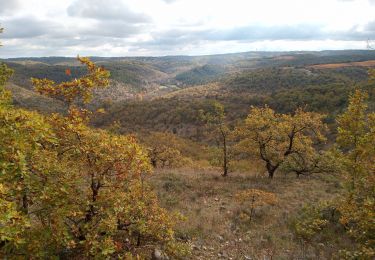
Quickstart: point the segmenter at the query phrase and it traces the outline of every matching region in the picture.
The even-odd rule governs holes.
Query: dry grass
[[[278,174],[272,181],[264,176],[257,176],[253,174],[233,173],[227,178],[221,177],[219,172],[211,170],[178,169],[180,170],[159,170],[149,180],[155,188],[163,206],[173,211],[179,211],[188,219],[179,225],[177,232],[179,237],[192,242],[192,259],[216,259],[220,258],[233,259],[300,259],[306,256],[299,241],[294,236],[290,228],[290,223],[295,213],[306,204],[313,203],[334,198],[339,190],[338,185],[333,179],[326,176],[320,176],[302,177],[298,179],[293,175]],[[246,210],[236,202],[234,196],[237,192],[250,188],[259,189],[275,193],[278,198],[278,205],[259,208],[256,212],[256,218],[250,223],[241,219],[240,213]],[[315,251],[310,250],[310,259],[324,259],[323,255]],[[322,250],[329,251],[328,247]]]
[[[308,66],[312,68],[325,69],[331,69],[345,67],[374,67],[375,65],[375,60],[369,60],[367,61],[357,62],[339,63],[327,64],[323,64]]]
[[[295,56],[285,55],[283,56],[279,56],[272,58],[275,60],[293,60],[297,58]]]

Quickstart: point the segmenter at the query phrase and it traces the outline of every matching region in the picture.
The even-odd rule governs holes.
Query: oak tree
[[[87,58],[79,58],[88,68],[88,74],[81,78],[57,84],[47,79],[32,79],[36,89],[42,94],[61,99],[70,106],[65,115],[55,114],[46,117],[37,113],[15,108],[11,106],[10,94],[1,87],[0,94],[0,256],[7,258],[18,255],[25,258],[74,257],[106,258],[145,254],[146,250],[140,251],[143,246],[157,245],[162,246],[171,256],[185,250],[174,239],[173,226],[177,218],[159,206],[156,196],[144,181],[144,175],[151,173],[146,151],[133,136],[126,136],[90,128],[88,123],[93,113],[74,105],[76,101],[90,102],[93,88],[107,86],[109,74],[104,68],[99,68]],[[3,64],[0,71],[1,85],[9,78],[11,71]]]
[[[339,150],[337,157],[341,164],[339,171],[343,174],[346,191],[345,195],[338,205],[339,210],[342,215],[340,221],[346,228],[349,235],[355,239],[357,246],[355,250],[344,250],[343,252],[346,258],[371,259],[375,256],[375,225],[374,221],[375,215],[375,148],[375,113],[368,111],[367,101],[368,97],[367,93],[357,90],[349,97],[349,104],[347,110],[337,118],[338,125],[337,146]]]
[[[228,174],[229,165],[228,144],[228,138],[230,134],[230,130],[225,120],[226,119],[224,107],[220,102],[214,101],[212,104],[212,109],[208,111],[200,110],[199,112],[201,120],[206,123],[208,128],[213,134],[221,147],[222,153],[222,166],[223,172],[222,176],[226,177]]]
[[[249,208],[250,212],[248,213],[249,221],[250,222],[251,222],[254,216],[254,212],[256,208],[261,207],[267,205],[273,205],[277,203],[277,198],[275,194],[273,193],[260,190],[256,189],[247,189],[236,194],[236,200],[242,204]]]
[[[250,112],[242,125],[236,129],[236,134],[240,140],[238,146],[251,155],[253,155],[265,162],[269,178],[273,178],[275,171],[288,162],[291,169],[299,174],[303,174],[313,168],[317,153],[314,144],[325,140],[323,133],[326,127],[322,121],[323,116],[317,113],[311,112],[306,112],[301,109],[297,109],[293,115],[289,114],[279,114],[267,106],[261,108],[251,107]]]
[[[142,137],[143,144],[146,146],[151,163],[153,167],[162,167],[160,168],[169,167],[176,167],[184,165],[186,162],[186,158],[183,157],[179,149],[179,145],[177,140],[173,134],[169,133],[155,132],[151,132]]]

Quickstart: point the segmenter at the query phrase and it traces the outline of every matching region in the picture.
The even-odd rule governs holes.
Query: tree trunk
[[[276,171],[279,166],[279,164],[275,165],[275,166],[268,162],[267,163],[266,165],[270,180],[271,179],[272,179],[274,175],[275,170]]]
[[[226,177],[228,174],[228,163],[227,152],[226,137],[224,133],[222,133],[223,139],[223,177]]]
[[[152,164],[153,168],[156,168],[157,164],[156,158],[155,160],[152,156],[150,160],[151,162],[151,166]]]
[[[26,193],[26,190],[24,194],[22,197],[22,209],[23,213],[28,214],[29,202],[28,197]]]
[[[92,177],[91,187],[92,195],[92,200],[91,202],[88,210],[85,217],[85,221],[86,223],[90,222],[96,213],[95,212],[95,207],[94,205],[97,199],[98,194],[100,186],[100,183],[96,183],[93,178],[93,174]]]

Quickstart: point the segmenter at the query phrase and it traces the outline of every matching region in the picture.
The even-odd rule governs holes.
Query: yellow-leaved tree
[[[368,97],[367,93],[357,90],[349,97],[349,105],[346,111],[337,119],[338,127],[337,144],[339,151],[337,158],[340,162],[342,167],[339,169],[345,178],[344,184],[347,192],[338,205],[341,215],[340,221],[346,228],[350,236],[354,238],[357,243],[355,250],[343,250],[343,256],[352,259],[373,259],[375,256],[375,189],[375,112],[370,113],[367,109],[367,101]]]
[[[267,205],[273,205],[277,203],[277,198],[275,194],[270,192],[263,191],[258,189],[247,189],[236,194],[236,200],[247,207],[248,207],[249,211],[245,211],[248,218],[248,221],[251,222],[254,216],[254,212],[256,208],[261,207]]]
[[[333,158],[332,165],[341,178],[343,185],[343,192],[339,193],[334,201],[306,207],[301,213],[295,227],[297,235],[314,247],[319,242],[337,244],[340,249],[333,257],[339,259],[374,259],[375,255],[375,161],[375,113],[368,110],[368,94],[361,90],[357,90],[349,96],[349,104],[344,113],[337,118],[338,130],[335,147],[332,151]],[[342,241],[338,241],[331,236],[333,232],[343,237]]]
[[[179,149],[179,144],[176,138],[173,134],[168,133],[156,132],[150,132],[142,138],[142,142],[147,148],[150,161],[153,167],[162,167],[160,168],[169,167],[177,167],[182,166],[188,163],[188,158],[183,157]]]
[[[199,110],[200,119],[203,121],[214,136],[222,151],[220,160],[222,165],[222,169],[223,171],[222,176],[225,177],[228,175],[229,169],[229,161],[230,159],[228,153],[228,141],[230,133],[230,130],[225,121],[226,116],[225,113],[224,106],[220,103],[214,100],[211,104],[211,108],[209,111]]]
[[[236,134],[240,140],[237,145],[241,150],[262,160],[265,164],[269,177],[272,179],[276,170],[283,166],[299,175],[310,173],[319,169],[319,155],[314,147],[316,143],[325,141],[324,132],[326,128],[325,124],[322,122],[323,116],[317,113],[311,112],[306,112],[301,109],[297,109],[293,115],[287,114],[279,114],[267,106],[261,108],[251,107],[250,112],[242,125],[236,129]]]
[[[12,107],[9,93],[0,86],[0,246],[0,256],[7,258],[17,257],[26,258],[77,257],[99,258],[145,256],[156,246],[161,247],[172,257],[185,252],[185,248],[175,241],[173,227],[178,217],[169,213],[158,205],[158,200],[150,188],[143,180],[145,175],[150,174],[150,165],[145,151],[132,136],[125,136],[91,128],[87,125],[93,112],[74,106],[75,101],[89,102],[94,88],[107,86],[109,74],[104,68],[99,68],[87,58],[78,58],[88,69],[88,74],[80,78],[58,84],[46,79],[32,79],[35,87],[39,93],[63,100],[69,105],[69,109],[65,115],[55,114],[46,117],[36,113]],[[1,86],[5,83],[12,72],[4,65],[0,65]]]

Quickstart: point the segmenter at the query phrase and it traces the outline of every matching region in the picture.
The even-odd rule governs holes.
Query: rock
[[[221,252],[222,257],[224,258],[228,258],[228,254],[225,252]]]
[[[179,235],[178,233],[177,239],[182,240],[180,241],[185,241],[185,242],[189,240],[190,240],[190,236],[189,235],[184,233],[180,233]]]
[[[159,260],[163,259],[163,254],[160,250],[155,248],[152,255],[152,259],[155,260]]]
[[[225,239],[220,235],[216,235],[217,240],[222,241]]]
[[[169,257],[159,249],[155,248],[152,254],[152,260],[169,260]]]
[[[252,260],[252,258],[246,255],[244,257],[245,260]]]
[[[218,201],[219,201],[219,197],[218,199],[217,197],[213,200]]]
[[[193,250],[200,250],[200,246],[193,244],[192,247]]]

